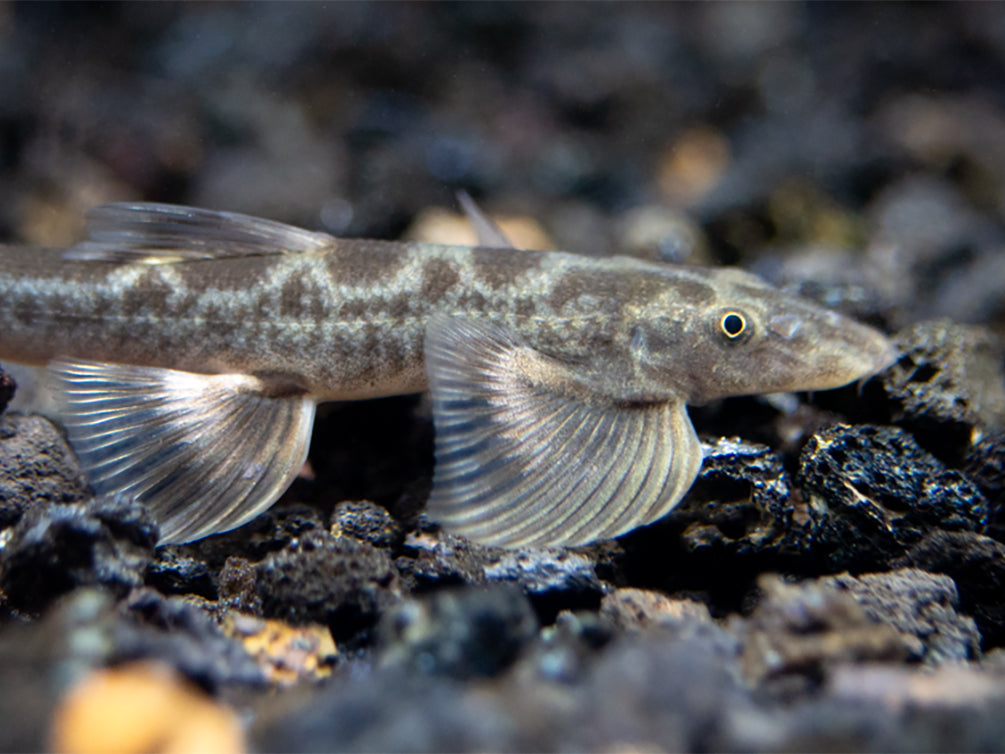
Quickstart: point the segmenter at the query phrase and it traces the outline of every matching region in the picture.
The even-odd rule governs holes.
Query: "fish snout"
[[[841,317],[840,322],[830,338],[820,333],[820,339],[811,351],[818,353],[818,384],[811,389],[831,389],[857,381],[863,381],[888,368],[900,357],[892,341],[882,333],[872,327]]]

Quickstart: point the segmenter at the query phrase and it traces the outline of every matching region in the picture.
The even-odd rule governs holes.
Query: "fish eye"
[[[748,329],[746,319],[740,312],[734,311],[725,311],[720,318],[720,328],[723,334],[730,340],[735,340],[741,337]]]

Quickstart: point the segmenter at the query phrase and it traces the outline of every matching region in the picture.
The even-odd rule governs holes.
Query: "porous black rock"
[[[422,674],[445,675],[460,679],[493,676],[511,664],[537,634],[537,622],[532,607],[520,589],[511,585],[500,584],[482,588],[445,590],[401,603],[385,616],[380,625],[381,662],[388,665],[400,665]]]
[[[82,586],[99,586],[120,597],[142,584],[156,540],[157,530],[145,509],[138,504],[113,500],[97,499],[85,504],[60,504],[38,505],[28,510],[11,532],[9,540],[0,552],[0,589],[5,594],[7,608],[35,615],[62,594]]]
[[[261,601],[263,615],[288,621],[294,624],[319,623],[328,625],[337,641],[350,639],[374,626],[382,611],[400,599],[400,590],[396,571],[388,554],[366,543],[347,537],[336,537],[322,530],[309,530],[281,550],[271,553],[257,565],[256,592]]]
[[[419,592],[446,586],[468,585],[477,586],[495,583],[510,583],[518,585],[529,597],[543,622],[549,622],[562,610],[597,608],[605,587],[599,573],[611,561],[616,545],[601,543],[582,548],[510,549],[488,547],[445,533],[430,525],[423,515],[419,522],[420,529],[405,540],[405,554],[394,562],[409,590]]]
[[[217,609],[232,610],[258,617],[262,617],[262,601],[256,589],[257,577],[257,566],[241,556],[232,556],[227,559],[217,575],[216,580],[218,595]]]
[[[157,549],[146,570],[145,583],[164,594],[195,594],[209,600],[215,600],[217,596],[217,587],[212,569],[203,559],[192,557],[179,548],[168,546]]]
[[[714,557],[764,555],[794,544],[793,509],[790,501],[791,483],[779,457],[769,447],[736,438],[719,438],[713,443],[704,443],[702,468],[696,480],[682,502],[664,520],[666,525],[682,528],[682,545],[687,553],[705,553]]]
[[[809,532],[813,556],[827,568],[859,572],[883,566],[933,530],[962,531],[981,531],[987,523],[989,505],[978,489],[963,473],[948,468],[918,445],[910,435],[898,428],[867,425],[837,425],[814,435],[805,446],[800,458],[797,479],[809,504],[810,523]]]
[[[363,501],[346,501],[338,503],[335,507],[331,519],[331,532],[336,535],[351,536],[379,548],[392,549],[398,546],[404,538],[404,530],[385,508],[365,500]]]
[[[695,483],[678,506],[656,524],[628,533],[621,541],[625,553],[617,559],[617,583],[672,592],[683,590],[713,590],[727,601],[738,600],[747,590],[754,575],[762,568],[778,568],[802,558],[805,537],[790,479],[779,456],[767,446],[735,438],[720,438],[713,443],[703,442],[703,464]]]
[[[229,557],[237,553],[254,562],[260,561],[272,553],[278,552],[312,532],[326,530],[322,514],[315,508],[305,504],[293,503],[274,506],[240,528],[192,542],[178,547],[180,553],[204,561],[213,569],[222,568]]]
[[[940,320],[919,323],[899,332],[893,340],[901,355],[897,362],[881,374],[878,381],[885,396],[891,421],[911,431],[922,445],[947,462],[955,464],[962,460],[977,432],[1000,429],[1005,425],[1005,382],[1003,378],[1003,353],[1001,341],[988,328],[956,324]]]
[[[80,503],[89,497],[87,482],[76,458],[59,429],[42,416],[8,413],[0,416],[0,526],[10,526],[29,508],[50,503]]]
[[[212,615],[194,600],[176,596],[165,596],[152,589],[142,588],[131,593],[126,601],[117,606],[109,630],[111,639],[106,663],[116,663],[145,659],[156,659],[168,664],[207,690],[214,691],[229,686],[250,687],[265,686],[266,680],[264,672],[238,640],[226,636]]]
[[[1005,540],[1005,431],[982,433],[979,439],[970,445],[963,460],[962,469],[977,485],[988,500],[992,510],[989,534],[1000,540]]]

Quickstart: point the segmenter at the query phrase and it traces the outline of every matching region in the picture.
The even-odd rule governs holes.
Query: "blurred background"
[[[346,3],[163,4],[19,3],[0,5],[0,240],[65,246],[80,236],[84,210],[103,201],[126,199],[177,202],[255,214],[341,235],[389,238],[443,237],[440,221],[456,208],[455,191],[465,188],[488,210],[524,224],[526,243],[595,254],[626,253],[671,261],[739,264],[889,329],[937,315],[1004,328],[1005,8],[998,4],[744,4]]]

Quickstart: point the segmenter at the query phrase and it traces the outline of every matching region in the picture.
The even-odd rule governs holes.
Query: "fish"
[[[513,248],[481,217],[489,246],[461,246],[340,238],[246,215],[157,203],[107,203],[88,211],[85,238],[67,249],[0,247],[0,360],[46,366],[67,433],[97,495],[122,495],[145,504],[160,527],[160,543],[185,543],[241,526],[266,510],[281,496],[305,464],[317,404],[431,391],[436,460],[427,514],[444,529],[480,544],[513,548],[572,547],[619,536],[663,517],[684,497],[699,472],[703,453],[686,408],[728,396],[832,389],[879,372],[897,359],[894,347],[880,331],[781,291],[742,269],[672,265],[623,256],[603,257]]]

